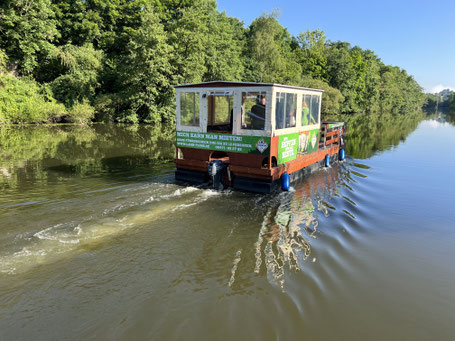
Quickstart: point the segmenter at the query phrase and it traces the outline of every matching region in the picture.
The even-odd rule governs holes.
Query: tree
[[[119,121],[136,122],[140,121],[149,122],[156,122],[162,119],[170,119],[170,109],[172,105],[173,93],[172,85],[174,68],[169,61],[169,57],[173,52],[172,47],[167,44],[165,32],[157,14],[148,9],[143,16],[141,26],[136,30],[129,30],[130,40],[127,45],[128,55],[122,59],[122,65],[119,69],[121,82],[123,90],[119,94],[124,112],[123,116],[118,117]]]
[[[379,71],[382,64],[381,60],[375,55],[373,51],[369,50],[363,50],[361,51],[365,67],[365,84],[364,93],[362,97],[361,108],[364,112],[374,113],[378,112],[380,107],[379,98],[380,95],[379,90],[381,79]]]
[[[453,92],[452,92],[449,97],[447,101],[448,104],[447,117],[448,122],[455,124],[455,93]]]
[[[179,19],[168,23],[167,30],[168,41],[173,51],[170,62],[175,68],[175,79],[177,83],[188,83],[199,82],[203,80],[203,75],[207,72],[206,59],[207,38],[209,34],[207,22],[208,12],[211,6],[215,6],[215,3],[207,3],[202,1],[191,7],[187,7],[179,10]]]
[[[54,49],[50,66],[58,66],[60,75],[53,80],[50,84],[56,99],[63,103],[68,107],[71,107],[78,102],[93,101],[97,89],[99,85],[99,73],[102,67],[102,61],[103,55],[102,51],[95,50],[91,44],[80,46],[76,46],[70,44]]]
[[[8,57],[0,48],[0,74],[6,72],[7,70]]]
[[[242,80],[244,73],[243,51],[245,46],[244,31],[242,23],[237,19],[227,17],[225,13],[219,13],[212,9],[208,19],[208,36],[205,60],[206,71],[203,77],[204,81],[218,80],[237,81]]]
[[[92,116],[95,106],[95,119],[106,119],[125,122],[150,122],[174,120],[174,93],[172,85],[176,84],[215,80],[266,82],[309,86],[325,89],[322,109],[324,114],[361,112],[398,115],[415,110],[423,103],[422,90],[415,80],[402,69],[385,65],[372,51],[354,47],[346,42],[329,42],[323,30],[305,31],[294,37],[277,21],[278,13],[264,14],[254,20],[248,28],[239,20],[218,11],[215,0],[3,0],[0,5],[0,75],[7,75],[7,70],[24,78],[22,83],[9,82],[11,93],[20,93],[19,102],[24,100],[22,89],[33,89],[44,96],[43,105],[53,106],[55,99],[66,105],[66,111],[84,120]],[[31,84],[37,82],[35,89]]]
[[[279,83],[296,84],[299,80],[301,72],[301,67],[297,62],[294,54],[291,48],[291,38],[288,32],[277,22],[277,13],[268,14],[270,15],[265,14],[253,21],[249,28],[247,33],[248,49],[246,57],[250,59],[248,67],[249,68],[247,78],[248,81]]]
[[[324,90],[322,95],[321,112],[324,117],[331,115],[335,115],[340,113],[340,108],[345,99],[339,90],[332,87],[325,82],[321,80],[317,79],[313,79],[307,76],[301,78],[300,86]]]
[[[17,64],[19,72],[24,75],[31,75],[40,61],[49,55],[53,48],[52,42],[59,34],[56,28],[56,23],[50,0],[4,0],[0,6],[0,49],[4,50],[10,58],[10,62]]]
[[[53,6],[57,21],[57,27],[60,33],[58,44],[63,45],[71,44],[76,45],[93,44],[97,45],[101,36],[101,32],[105,26],[102,19],[101,14],[109,11],[112,6],[112,1],[106,2],[104,8],[98,8],[97,1],[67,0],[52,0]]]
[[[66,114],[66,109],[62,104],[58,104],[52,96],[47,87],[41,86],[31,79],[27,78],[20,79],[9,74],[0,74],[0,123],[38,123],[55,121]]]
[[[299,63],[302,67],[302,74],[310,77],[314,79],[318,79],[323,81],[327,81],[327,59],[325,51],[326,51],[326,37],[324,31],[318,29],[313,31],[307,31],[298,35],[295,39],[295,43],[298,47],[297,51],[298,55]]]
[[[336,42],[334,43],[330,43],[327,52],[327,60],[329,85],[340,90],[345,99],[345,100],[340,110],[344,113],[350,113],[358,111],[358,105],[356,102],[356,94],[355,90],[356,88],[357,74],[353,60],[351,57],[350,48],[350,44],[345,42]]]
[[[437,111],[439,103],[439,99],[437,95],[427,93],[427,94],[424,95],[425,101],[424,99],[423,110],[428,114],[435,114]]]

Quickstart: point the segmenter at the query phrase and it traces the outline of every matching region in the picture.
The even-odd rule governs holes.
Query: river
[[[348,118],[347,160],[328,169],[321,169],[293,187],[292,191],[269,196],[231,191],[217,192],[204,188],[176,183],[173,178],[174,132],[162,127],[98,125],[87,127],[68,126],[0,127],[0,340],[121,340],[132,339],[175,340],[453,340],[455,309],[455,217],[453,212],[455,160],[452,156],[455,143],[455,127],[441,118],[377,119],[354,116]]]

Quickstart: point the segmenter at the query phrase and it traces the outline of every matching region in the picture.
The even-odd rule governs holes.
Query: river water
[[[0,127],[0,340],[32,339],[37,340],[121,340],[125,339],[186,340],[453,340],[455,313],[455,273],[454,160],[455,127],[440,118],[375,119],[352,116],[348,120],[348,157],[345,162],[315,172],[288,192],[269,196],[230,191],[219,192],[174,182],[173,174],[174,133],[170,130],[158,127],[97,125],[90,127],[64,126]]]

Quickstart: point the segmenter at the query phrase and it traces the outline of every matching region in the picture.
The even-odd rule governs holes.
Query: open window
[[[265,130],[266,105],[266,92],[242,92],[242,119],[241,128],[249,130]]]
[[[210,92],[207,98],[208,108],[208,112],[207,131],[232,132],[233,112],[233,96],[232,92],[223,92]]]

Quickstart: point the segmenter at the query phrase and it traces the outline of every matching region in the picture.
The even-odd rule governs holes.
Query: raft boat
[[[276,84],[215,81],[175,86],[176,92],[176,169],[175,176],[176,180],[196,183],[208,183],[218,190],[225,187],[254,192],[269,193],[279,188],[288,191],[291,182],[305,175],[316,168],[328,166],[333,162],[344,159],[344,122],[320,122],[321,104],[323,90]]]

